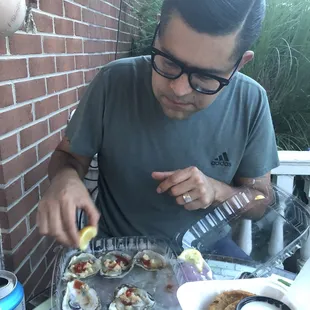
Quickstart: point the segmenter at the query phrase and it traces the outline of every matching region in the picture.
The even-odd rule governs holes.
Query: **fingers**
[[[175,173],[171,175],[166,179],[158,186],[157,191],[159,193],[163,193],[165,192],[174,186],[180,183],[185,181],[191,177],[192,172],[191,168],[186,168],[188,169],[180,170],[176,171]]]
[[[199,200],[201,196],[200,195],[199,191],[195,189],[191,191],[186,191],[184,192],[180,195],[176,197],[176,202],[180,205],[186,206],[185,205],[187,204],[184,199],[183,196],[186,193],[188,193],[190,196],[192,200],[192,202],[196,200]]]
[[[63,204],[61,208],[60,207],[62,230],[63,228],[63,234],[69,241],[70,239],[70,244],[75,247],[79,247],[79,236],[77,227],[75,219],[76,219],[76,206],[73,202],[69,201],[65,201],[67,202],[63,202]]]
[[[42,204],[40,202],[38,209],[36,217],[36,222],[39,229],[40,234],[45,235],[49,234],[48,233],[48,218],[45,213],[41,211],[41,208],[43,208]]]
[[[63,224],[63,222],[61,216],[60,208],[55,208],[53,209],[49,208],[48,216],[49,234],[53,237],[60,243],[67,246],[73,246],[72,240],[68,237],[68,235],[64,229]]]
[[[195,184],[191,181],[193,180],[189,179],[185,181],[174,186],[170,189],[170,192],[172,196],[177,197],[182,195],[195,189]],[[197,198],[196,196],[195,200]],[[192,198],[194,199],[193,196]]]
[[[170,171],[166,172],[153,172],[152,175],[153,179],[160,181],[162,181],[174,174],[177,171]]]
[[[99,212],[95,206],[91,199],[87,199],[84,203],[81,204],[81,207],[85,212],[87,216],[88,220],[88,225],[92,226],[97,227],[100,218],[100,214]]]

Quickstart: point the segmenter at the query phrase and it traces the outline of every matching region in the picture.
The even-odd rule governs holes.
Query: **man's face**
[[[219,77],[228,79],[233,72],[236,60],[231,57],[235,48],[237,34],[222,36],[210,36],[206,34],[196,32],[185,23],[176,13],[171,19],[169,23],[161,34],[156,40],[154,47],[180,61],[188,66],[206,70]],[[173,80],[168,79],[160,75],[153,69],[152,76],[152,85],[155,96],[161,105],[164,112],[168,117],[181,120],[189,117],[196,112],[206,108],[215,100],[219,93],[212,95],[201,94],[193,89],[190,85],[188,79],[188,75],[184,74],[177,79]]]

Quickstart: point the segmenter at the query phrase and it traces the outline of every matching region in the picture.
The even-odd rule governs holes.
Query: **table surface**
[[[208,263],[212,270],[215,274],[217,280],[230,280],[238,278],[242,272],[253,272],[255,269],[255,267],[246,266],[244,265],[231,262],[226,262],[214,260],[208,260]],[[28,302],[27,306],[27,310],[57,310],[51,305],[50,292],[48,289],[42,296],[38,296],[35,300]],[[292,273],[278,268],[273,268],[271,277],[282,279],[289,283],[292,283],[296,276],[296,275]]]

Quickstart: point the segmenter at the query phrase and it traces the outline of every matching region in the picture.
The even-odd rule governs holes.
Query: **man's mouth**
[[[187,103],[176,100],[171,99],[167,97],[164,97],[167,104],[168,105],[172,107],[174,106],[175,107],[181,108],[183,109],[191,105],[191,103]]]

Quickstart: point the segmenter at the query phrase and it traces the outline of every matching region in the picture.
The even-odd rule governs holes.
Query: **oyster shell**
[[[109,310],[137,310],[145,310],[154,308],[155,303],[154,299],[151,294],[144,290],[132,285],[122,285],[116,289],[114,297],[114,301],[109,305]]]
[[[138,266],[139,266],[148,271],[156,271],[162,269],[166,267],[166,261],[164,257],[158,253],[150,250],[144,250],[142,251],[137,253],[134,259],[134,263]]]
[[[100,300],[95,290],[91,288],[85,283],[79,280],[72,280],[74,281],[68,282],[65,295],[63,299],[62,306],[62,310],[97,310],[101,309],[101,305]]]
[[[87,253],[81,253],[80,255],[72,257],[64,274],[63,279],[67,281],[69,281],[75,279],[84,279],[91,276],[95,275],[99,272],[100,268],[100,262],[96,257],[91,254]]]
[[[130,272],[133,267],[133,258],[129,255],[123,252],[119,251],[112,251],[105,254],[105,255],[100,258],[101,269],[100,270],[100,274],[108,278],[121,278],[123,277]]]

